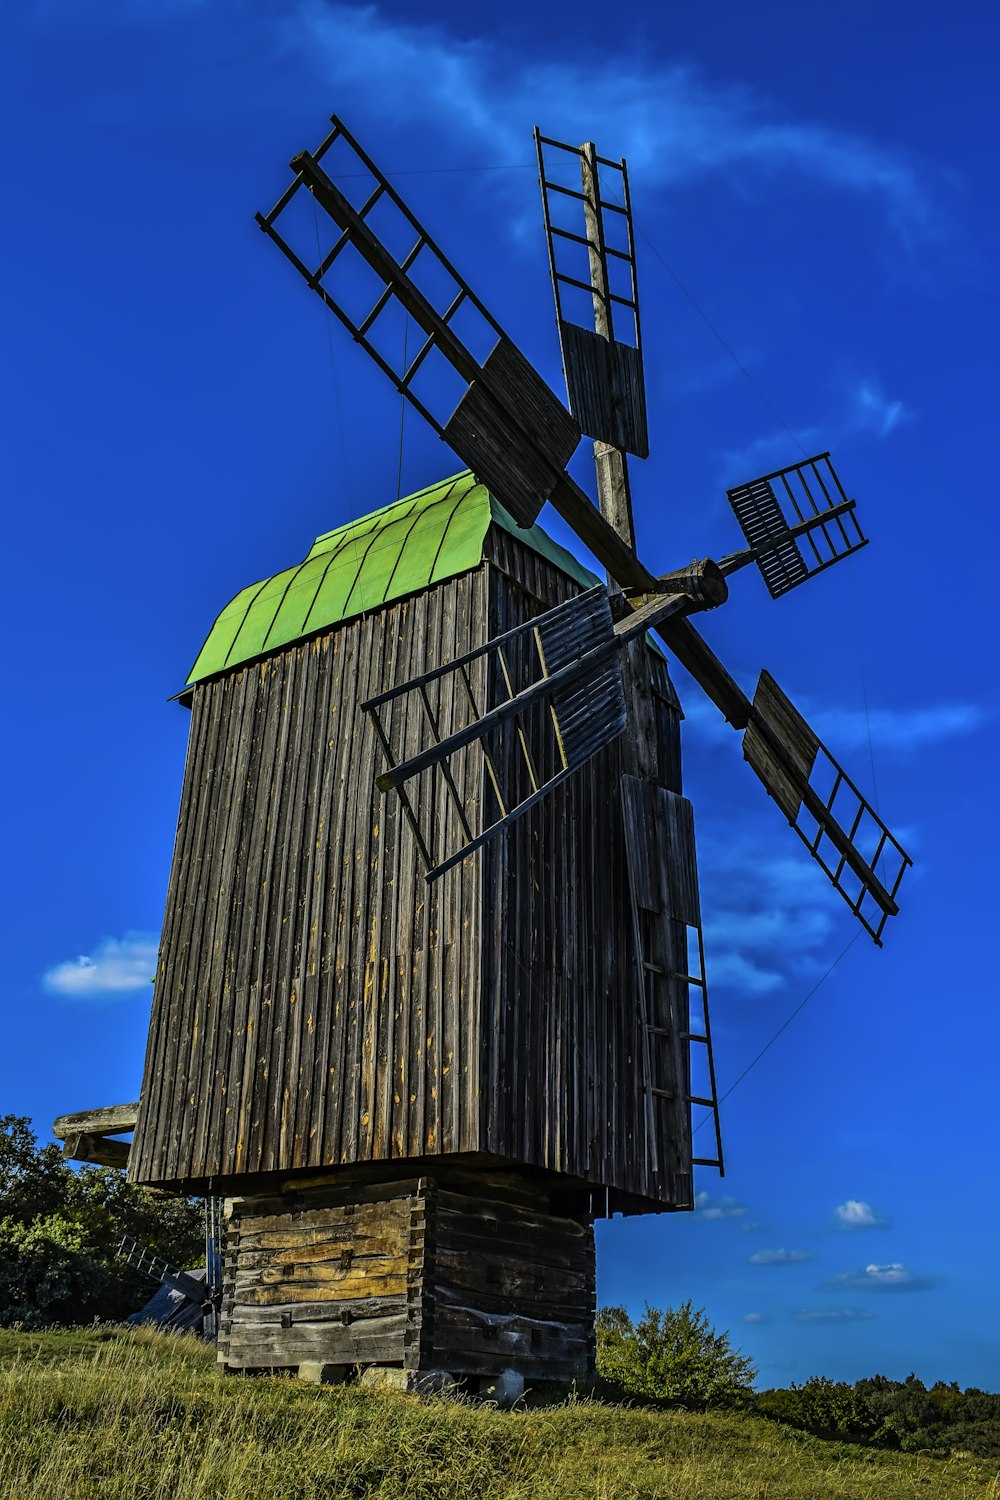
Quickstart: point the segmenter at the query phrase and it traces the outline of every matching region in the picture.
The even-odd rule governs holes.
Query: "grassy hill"
[[[623,1409],[587,1401],[509,1413],[444,1399],[426,1400],[344,1388],[312,1388],[284,1378],[227,1378],[216,1374],[213,1353],[188,1337],[97,1329],[34,1334],[0,1331],[0,1500],[243,1500],[568,1500],[900,1500],[904,1497],[1000,1497],[997,1462],[960,1457],[943,1460],[823,1442],[757,1417]]]

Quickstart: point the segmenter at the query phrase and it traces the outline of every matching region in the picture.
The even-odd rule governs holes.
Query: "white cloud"
[[[765,1249],[756,1252],[749,1257],[748,1263],[752,1265],[785,1265],[799,1263],[815,1259],[814,1253],[806,1250],[790,1249],[777,1249],[769,1250]]]
[[[757,1312],[751,1312],[743,1316],[742,1322],[749,1324],[761,1324],[767,1322],[767,1318],[764,1314]]]
[[[873,1263],[857,1270],[840,1273],[828,1280],[827,1285],[831,1287],[883,1291],[918,1291],[929,1290],[937,1284],[936,1278],[916,1274],[900,1263],[877,1264]]]
[[[864,1201],[848,1199],[834,1210],[840,1228],[846,1230],[889,1227],[889,1218]]]
[[[464,153],[488,149],[491,162],[524,162],[528,129],[539,117],[547,131],[568,140],[597,139],[614,143],[605,148],[627,156],[634,175],[641,173],[645,185],[674,183],[700,175],[732,171],[794,175],[881,200],[892,223],[908,238],[935,229],[930,185],[904,153],[818,123],[781,118],[777,106],[748,88],[716,83],[690,65],[662,61],[633,49],[615,51],[599,67],[591,56],[548,58],[507,48],[495,36],[460,39],[435,23],[391,19],[374,4],[353,5],[304,0],[279,22],[284,45],[303,51],[338,92],[338,109],[352,96],[400,124],[413,123],[459,142]]]
[[[129,931],[121,939],[105,938],[91,952],[57,964],[43,973],[42,982],[46,991],[76,999],[89,999],[148,990],[155,971],[158,955],[158,938],[153,934]]]
[[[695,1196],[695,1211],[698,1216],[706,1220],[715,1221],[742,1218],[748,1213],[746,1207],[733,1198],[726,1196],[714,1201],[707,1192],[702,1191]]]

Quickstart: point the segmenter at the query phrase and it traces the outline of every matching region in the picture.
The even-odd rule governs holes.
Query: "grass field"
[[[215,1372],[213,1353],[189,1338],[98,1329],[38,1334],[0,1331],[0,1497],[4,1500],[311,1500],[440,1500],[756,1500],[895,1500],[916,1495],[941,1500],[1000,1496],[997,1462],[957,1457],[942,1460],[826,1443],[752,1416],[632,1410],[585,1401],[506,1413],[442,1398],[427,1400],[344,1387],[314,1388],[291,1379],[222,1377]]]

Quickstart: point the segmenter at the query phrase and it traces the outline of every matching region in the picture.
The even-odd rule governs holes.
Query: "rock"
[[[478,1394],[480,1399],[493,1403],[502,1408],[510,1408],[524,1395],[525,1384],[523,1376],[514,1370],[509,1368],[497,1375],[484,1377],[480,1381]]]
[[[342,1383],[346,1380],[349,1370],[349,1365],[326,1363],[319,1361],[307,1361],[299,1364],[297,1372],[298,1379],[308,1383],[329,1385]]]

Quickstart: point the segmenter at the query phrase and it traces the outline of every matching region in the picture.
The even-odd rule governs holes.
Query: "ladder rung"
[[[721,1169],[722,1165],[721,1158],[710,1159],[708,1158],[692,1158],[692,1165],[704,1166]]]
[[[685,1096],[688,1103],[706,1107],[714,1110],[716,1107],[716,1101],[712,1098],[707,1098],[698,1096],[689,1095]]]
[[[708,1044],[709,1038],[705,1035],[688,1032],[682,1032],[680,1035],[682,1041],[703,1043]]]
[[[672,1091],[666,1090],[650,1086],[650,1092],[653,1096],[669,1100],[674,1100],[678,1096]]]
[[[669,1038],[673,1036],[673,1032],[668,1028],[651,1024],[647,1026],[647,1031],[652,1034]]]
[[[643,963],[643,969],[658,976],[677,979],[681,981],[695,985],[701,988],[705,988],[705,981],[703,977],[698,977],[676,971],[672,971],[645,959]]]

